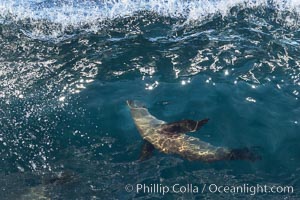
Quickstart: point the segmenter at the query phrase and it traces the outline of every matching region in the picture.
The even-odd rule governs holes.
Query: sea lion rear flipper
[[[200,129],[203,125],[207,123],[209,119],[204,119],[202,120],[197,121],[191,120],[183,120],[175,122],[164,124],[160,127],[162,127],[161,132],[167,134],[183,134],[189,132],[194,132]]]
[[[139,159],[139,161],[143,161],[149,159],[151,157],[153,152],[155,148],[151,143],[145,140],[144,141],[141,152]]]
[[[228,158],[230,159],[228,160],[249,160],[253,162],[259,160],[263,159],[262,158],[258,152],[256,152],[256,149],[258,148],[250,148],[244,147],[246,148],[233,149],[231,150]]]

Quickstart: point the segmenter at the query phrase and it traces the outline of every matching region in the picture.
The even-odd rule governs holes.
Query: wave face
[[[152,195],[143,194],[125,193],[124,186],[129,183],[159,183],[170,185],[177,183],[212,183],[237,184],[252,183],[300,186],[299,134],[300,38],[299,16],[300,4],[299,0],[193,0],[116,0],[112,1],[98,0],[0,0],[0,190],[7,191],[3,199],[26,199],[42,198],[83,199],[126,198],[144,199]],[[175,156],[168,156],[157,153],[149,160],[143,163],[136,162],[140,152],[142,141],[131,119],[124,101],[129,99],[137,99],[145,103],[152,113],[163,120],[170,121],[187,118],[200,119],[208,116],[211,120],[196,137],[215,145],[235,147],[262,146],[263,161],[256,163],[233,162],[205,164],[187,162]],[[206,193],[197,195],[183,194],[169,194],[170,199],[181,197],[185,199],[202,198],[213,199],[218,198],[217,194]],[[289,198],[289,194],[262,194],[259,198]],[[291,198],[300,199],[300,194],[296,190]],[[249,198],[253,196],[237,195],[236,198]],[[232,195],[223,195],[225,199],[233,199]]]

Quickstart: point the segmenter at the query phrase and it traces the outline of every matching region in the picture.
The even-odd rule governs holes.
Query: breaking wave
[[[211,1],[207,0],[110,0],[95,0],[91,1],[85,0],[74,0],[70,1],[60,0],[42,0],[38,1],[24,0],[4,0],[0,2],[0,23],[5,24],[10,23],[14,24],[25,34],[30,37],[42,40],[60,40],[69,38],[78,33],[94,32],[98,32],[110,26],[116,20],[120,20],[132,17],[135,18],[140,17],[145,12],[151,15],[176,19],[174,26],[202,23],[216,16],[226,17],[233,14],[236,10],[249,9],[258,9],[257,12],[268,15],[268,9],[272,9],[279,13],[274,20],[282,21],[290,26],[296,26],[300,11],[300,2],[296,0],[287,0],[283,1],[279,0],[218,0]],[[287,12],[289,16],[286,16]]]

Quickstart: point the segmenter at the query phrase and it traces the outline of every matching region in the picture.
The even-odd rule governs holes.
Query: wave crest
[[[118,0],[82,1],[75,0],[71,1],[66,1],[62,0],[58,1],[52,0],[34,2],[30,0],[19,1],[17,0],[5,0],[0,2],[0,24],[12,23],[17,25],[23,33],[30,37],[43,40],[65,38],[82,31],[92,32],[96,32],[106,27],[111,22],[117,19],[121,19],[134,16],[138,13],[145,12],[149,12],[162,17],[167,17],[175,19],[180,19],[179,23],[188,24],[191,22],[202,22],[216,15],[224,17],[229,15],[232,8],[238,7],[239,9],[252,8],[271,8],[281,12],[293,12],[298,16],[300,12],[300,2],[296,0],[288,0],[284,1],[276,0],[219,0],[215,1],[203,0],[192,0],[188,1],[180,0]],[[288,19],[284,19],[289,23],[294,20]]]

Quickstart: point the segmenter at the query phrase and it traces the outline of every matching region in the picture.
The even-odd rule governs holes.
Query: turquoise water
[[[229,1],[143,1],[55,1],[5,0],[0,2],[0,179],[1,199],[135,199],[299,199],[300,178],[299,136],[300,112],[299,94],[300,76],[300,34],[299,23],[300,3],[290,0],[285,1],[241,0]],[[257,162],[239,161],[222,161],[213,163],[191,162],[174,155],[166,155],[156,151],[150,159],[142,162],[138,161],[143,142],[134,124],[125,102],[128,98],[142,101],[156,118],[169,122],[185,119],[197,119],[210,118],[209,123],[193,135],[214,145],[235,148],[257,146],[263,159]],[[260,185],[293,186],[293,193],[224,193],[212,192],[208,190],[210,184],[233,186],[247,184],[251,186]],[[196,193],[184,193],[126,192],[126,184],[159,184],[165,186],[194,184],[201,190]],[[201,191],[206,184],[206,190]]]

